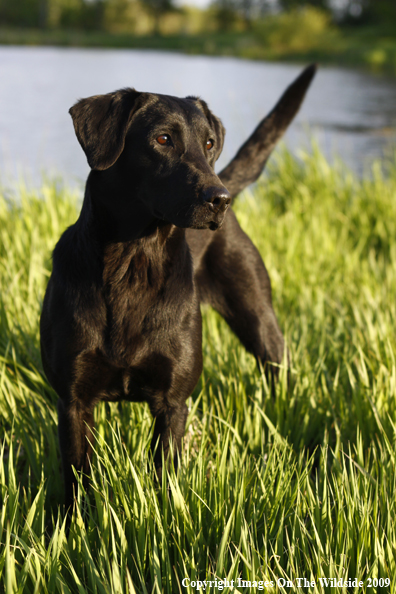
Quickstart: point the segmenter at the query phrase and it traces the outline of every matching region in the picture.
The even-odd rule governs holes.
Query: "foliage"
[[[17,0],[0,0],[0,44],[29,44],[142,48],[174,50],[197,54],[230,55],[254,59],[333,63],[354,66],[366,66],[374,70],[396,73],[396,38],[395,34],[396,4],[393,0],[346,0],[341,3],[335,0],[257,0],[213,0],[208,8],[200,9],[196,7],[175,5],[175,0]]]
[[[40,191],[29,192],[21,186],[13,197],[4,192],[0,204],[0,413],[2,444],[0,448],[0,592],[101,593],[194,592],[181,586],[182,578],[262,580],[351,576],[396,579],[396,459],[395,454],[396,432],[396,161],[385,176],[378,162],[365,179],[359,180],[338,164],[332,166],[316,151],[297,160],[285,151],[274,159],[268,176],[236,201],[237,216],[264,256],[272,281],[275,306],[294,361],[288,389],[283,368],[275,399],[254,361],[213,311],[204,310],[204,374],[189,403],[191,407],[179,475],[172,471],[159,489],[154,483],[151,462],[146,462],[153,422],[145,404],[100,404],[95,411],[97,434],[91,488],[85,507],[80,496],[68,537],[58,504],[63,494],[56,434],[56,397],[46,381],[40,361],[38,323],[42,299],[51,264],[50,253],[61,232],[76,219],[77,199],[59,183],[44,182]],[[295,585],[293,592],[308,591]],[[319,584],[315,592],[326,592]],[[254,590],[241,587],[243,594]]]
[[[161,31],[160,27],[161,21],[165,14],[170,12],[173,8],[172,1],[170,0],[145,0],[144,5],[152,15],[154,19],[154,34],[158,35]]]
[[[290,11],[274,15],[269,15],[263,19],[255,21],[254,28],[259,39],[262,45],[269,47],[275,51],[285,51],[289,52],[310,50],[323,45],[324,41],[323,36],[330,38],[334,36],[335,32],[331,27],[331,19],[328,13],[320,9],[308,6],[303,8],[294,9]]]
[[[232,11],[225,15],[221,13],[221,3],[206,10],[191,7],[168,12],[161,17],[159,27],[161,35],[154,34],[154,16],[137,0],[113,0],[103,5],[104,30],[84,30],[79,26],[67,28],[58,28],[61,12],[50,12],[52,26],[48,29],[26,28],[0,28],[0,44],[25,45],[54,45],[82,47],[136,48],[178,51],[191,54],[234,56],[251,59],[272,60],[306,63],[314,61],[323,64],[365,67],[378,72],[396,73],[396,42],[395,31],[390,32],[387,26],[337,26],[331,23],[327,13],[308,8],[290,15],[285,13],[254,19],[248,29],[245,21],[240,15]],[[79,15],[71,10],[67,17],[69,23]],[[225,0],[226,10],[229,0]]]
[[[18,2],[11,0],[0,0],[0,22],[3,25],[18,25],[24,27],[43,27],[46,23],[46,4],[45,0],[18,0]]]
[[[112,0],[112,2],[106,2],[104,17],[104,21],[106,30],[117,34],[121,33],[126,34],[130,37],[130,33],[143,34],[150,32],[152,29],[152,18],[144,9],[140,2],[128,0]]]
[[[324,0],[279,0],[280,8],[284,11],[294,10],[299,8],[303,8],[312,6],[321,9],[328,9],[332,1]]]
[[[288,33],[302,27],[303,31],[307,30],[310,36],[321,27],[327,30],[328,22],[331,18],[341,24],[373,24],[387,31],[388,35],[395,37],[396,3],[392,0],[299,0],[211,0],[210,6],[201,10],[183,7],[176,8],[175,0],[17,0],[0,0],[0,22],[2,27],[40,28],[45,30],[64,29],[74,29],[88,31],[129,32],[131,34],[154,34],[185,33],[211,31],[250,31],[256,21],[262,21],[258,26],[267,32],[273,25],[284,40]],[[199,31],[191,23],[191,9],[195,14],[195,18],[200,21]],[[170,19],[173,24],[169,28],[166,23],[175,11],[183,18]],[[292,22],[296,17],[294,29]],[[268,19],[264,25],[263,19]]]
[[[330,6],[334,4],[339,9],[335,11],[335,16],[342,21],[359,25],[366,23],[382,24],[382,26],[389,27],[389,32],[393,31],[394,36],[396,13],[396,5],[394,0],[346,0],[341,3],[330,0]]]

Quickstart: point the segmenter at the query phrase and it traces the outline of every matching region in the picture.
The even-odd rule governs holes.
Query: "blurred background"
[[[17,0],[0,0],[0,183],[5,184],[22,174],[34,182],[43,174],[60,174],[79,184],[89,169],[75,138],[68,110],[78,98],[131,85],[140,90],[180,95],[196,94],[203,97],[227,127],[227,141],[219,167],[224,165],[303,67],[314,60],[319,63],[320,69],[301,111],[286,138],[286,143],[293,149],[310,145],[313,137],[330,160],[336,154],[359,175],[370,166],[375,158],[384,158],[392,152],[396,138],[396,0]]]
[[[249,58],[300,60],[317,59],[322,62],[338,60],[350,65],[366,65],[396,73],[396,0],[17,0],[0,0],[0,43],[20,43],[109,46],[114,47],[151,47],[181,50],[191,53],[231,55]]]

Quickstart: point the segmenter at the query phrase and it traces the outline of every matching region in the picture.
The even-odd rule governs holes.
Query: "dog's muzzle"
[[[225,187],[212,186],[203,191],[203,201],[207,211],[207,224],[211,230],[217,230],[223,223],[225,214],[231,202],[231,196]]]

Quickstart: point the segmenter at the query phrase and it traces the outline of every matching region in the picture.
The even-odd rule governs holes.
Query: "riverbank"
[[[323,34],[319,43],[292,48],[290,44],[269,42],[260,30],[198,33],[200,34],[136,35],[128,33],[113,33],[101,31],[90,31],[59,29],[55,30],[23,29],[0,28],[0,45],[19,45],[75,47],[152,49],[164,51],[174,51],[193,54],[232,56],[251,59],[303,63],[314,61],[324,64],[364,68],[371,71],[396,75],[396,38],[377,28],[362,27],[349,29],[331,29]]]

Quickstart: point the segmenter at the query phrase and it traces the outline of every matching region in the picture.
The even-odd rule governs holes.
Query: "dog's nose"
[[[231,202],[231,197],[229,193],[225,187],[210,187],[205,190],[203,194],[203,198],[211,210],[216,213],[220,212],[224,212],[228,207]]]

